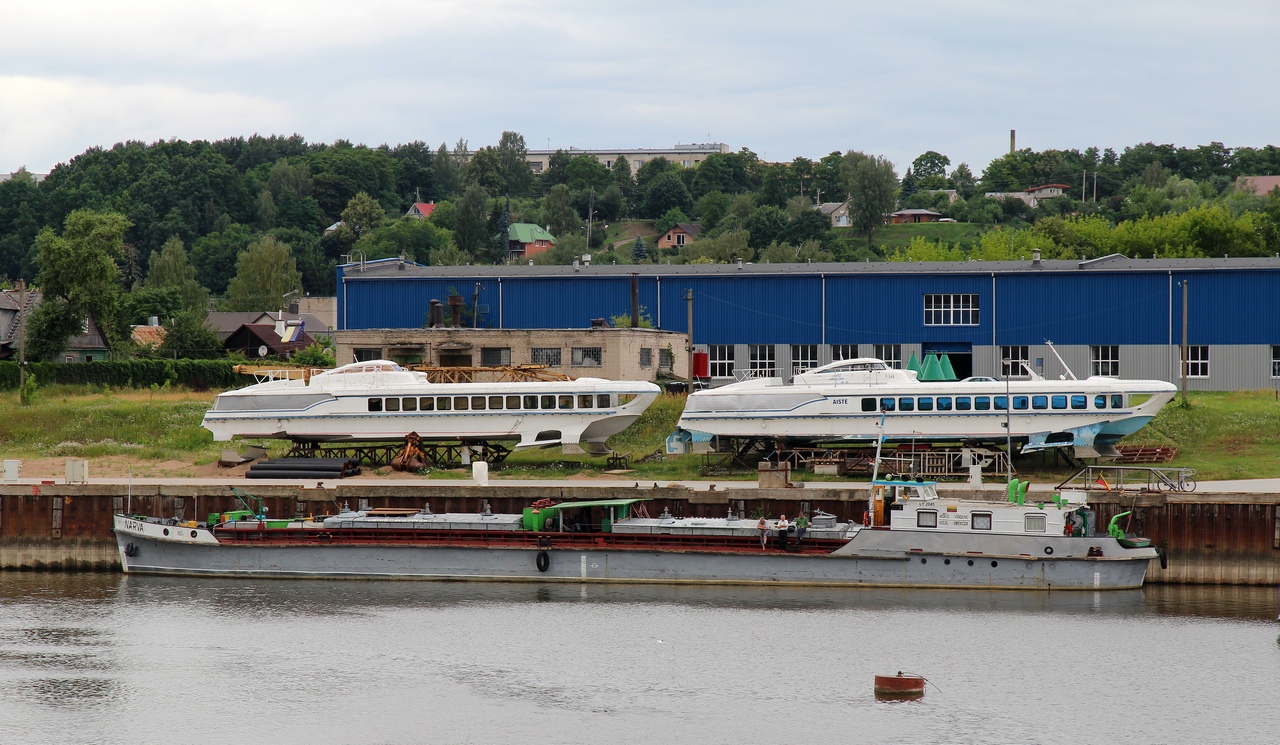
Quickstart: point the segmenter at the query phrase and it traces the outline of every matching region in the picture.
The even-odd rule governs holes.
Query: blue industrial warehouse
[[[337,268],[338,331],[419,328],[426,326],[429,302],[460,294],[468,305],[469,323],[481,328],[530,329],[584,328],[594,319],[629,315],[633,280],[646,318],[660,329],[687,333],[691,294],[694,350],[708,352],[710,376],[719,384],[744,375],[783,375],[838,359],[872,355],[900,366],[914,354],[947,353],[958,375],[1004,376],[1007,360],[1024,360],[1041,375],[1099,375],[1178,381],[1183,337],[1183,295],[1187,294],[1186,330],[1188,387],[1201,390],[1270,389],[1280,384],[1280,258],[1192,259],[1132,259],[1116,255],[1096,259],[993,262],[551,266],[425,266],[393,259],[344,265]]]

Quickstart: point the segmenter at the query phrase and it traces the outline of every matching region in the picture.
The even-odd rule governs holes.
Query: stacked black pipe
[[[280,458],[262,460],[251,465],[245,476],[249,479],[334,479],[357,475],[360,471],[357,460],[337,458]]]

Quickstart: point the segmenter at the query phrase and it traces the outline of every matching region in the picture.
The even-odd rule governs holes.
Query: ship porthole
[[[196,538],[198,534],[196,530],[191,530],[190,533],[191,538]]]
[[[164,536],[168,536],[169,534],[169,530],[168,528],[164,528],[163,530],[163,534]]]
[[[545,573],[549,568],[549,554],[545,551],[539,551],[536,558],[536,566],[539,572]]]
[[[921,560],[920,560],[922,564],[927,564],[927,558],[921,558]]]
[[[949,565],[951,562],[952,561],[948,558],[949,559],[944,559],[944,563],[945,565]]]
[[[974,561],[971,559],[967,562],[969,566],[973,566],[974,565]]]
[[[1044,553],[1047,555],[1051,555],[1054,553],[1054,549],[1050,546],[1046,546],[1044,549]]]
[[[994,560],[992,562],[991,560],[991,565],[993,568],[998,566],[998,562]]]

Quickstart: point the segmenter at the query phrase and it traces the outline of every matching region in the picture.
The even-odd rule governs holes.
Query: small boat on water
[[[122,567],[126,573],[242,577],[701,583],[1011,589],[1097,590],[1139,588],[1156,551],[1150,547],[1126,548],[1114,537],[1094,530],[1094,512],[1085,504],[1060,497],[1038,504],[950,499],[939,496],[934,481],[875,480],[865,523],[837,521],[836,516],[816,511],[803,532],[778,521],[729,513],[724,518],[647,516],[644,497],[588,501],[536,502],[519,514],[433,513],[428,505],[418,509],[343,510],[340,514],[312,519],[269,519],[260,508],[210,515],[205,524],[119,514],[114,524]]]
[[[273,438],[307,442],[349,442],[399,440],[414,432],[423,440],[458,440],[470,442],[516,441],[515,449],[561,445],[569,452],[580,452],[583,443],[600,445],[635,421],[661,392],[654,383],[584,378],[561,381],[462,383],[432,383],[425,373],[406,370],[393,361],[381,360],[355,363],[299,378],[297,369],[258,373],[260,383],[220,393],[201,423],[218,442],[239,438]]]

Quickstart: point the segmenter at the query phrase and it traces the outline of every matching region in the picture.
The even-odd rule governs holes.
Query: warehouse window
[[[833,362],[838,361],[854,359],[858,357],[858,344],[833,344],[831,347],[831,358]]]
[[[531,363],[538,365],[546,365],[554,367],[558,367],[562,365],[562,350],[559,348],[531,348]]]
[[[1186,347],[1184,363],[1186,376],[1190,378],[1208,378],[1210,374],[1210,362],[1209,347],[1205,345],[1193,345]]]
[[[797,374],[802,373],[817,366],[817,345],[790,345],[793,374]]]
[[[733,377],[734,363],[734,345],[722,344],[724,345],[708,345],[710,376],[714,378],[720,377],[725,378]]]
[[[752,377],[776,377],[776,366],[775,347],[771,345],[749,345],[749,361]]]
[[[1103,345],[1101,346],[1091,346],[1091,374],[1095,376],[1119,377],[1119,347],[1115,345]]]
[[[967,326],[978,325],[979,317],[978,294],[925,294],[924,299],[924,325],[929,326]]]
[[[883,361],[891,368],[901,369],[902,363],[901,345],[897,344],[876,344],[874,347],[874,357]]]
[[[640,351],[639,363],[642,368],[653,367],[653,352],[652,348],[641,348]]]
[[[1273,345],[1271,348],[1271,378],[1280,378],[1280,345]]]
[[[511,362],[511,352],[510,348],[481,348],[481,366],[486,367],[499,367],[510,366]]]
[[[659,349],[658,360],[659,370],[669,372],[674,368],[674,355],[672,350],[668,348],[669,349]]]
[[[1028,374],[1024,364],[1030,362],[1029,349],[1027,345],[1015,346],[1001,346],[1001,377],[1008,377],[1024,376]]]
[[[353,354],[354,362],[364,362],[382,359],[382,348],[353,348]]]
[[[577,367],[600,367],[602,364],[602,351],[600,347],[581,347],[577,348],[572,348],[572,366]]]

